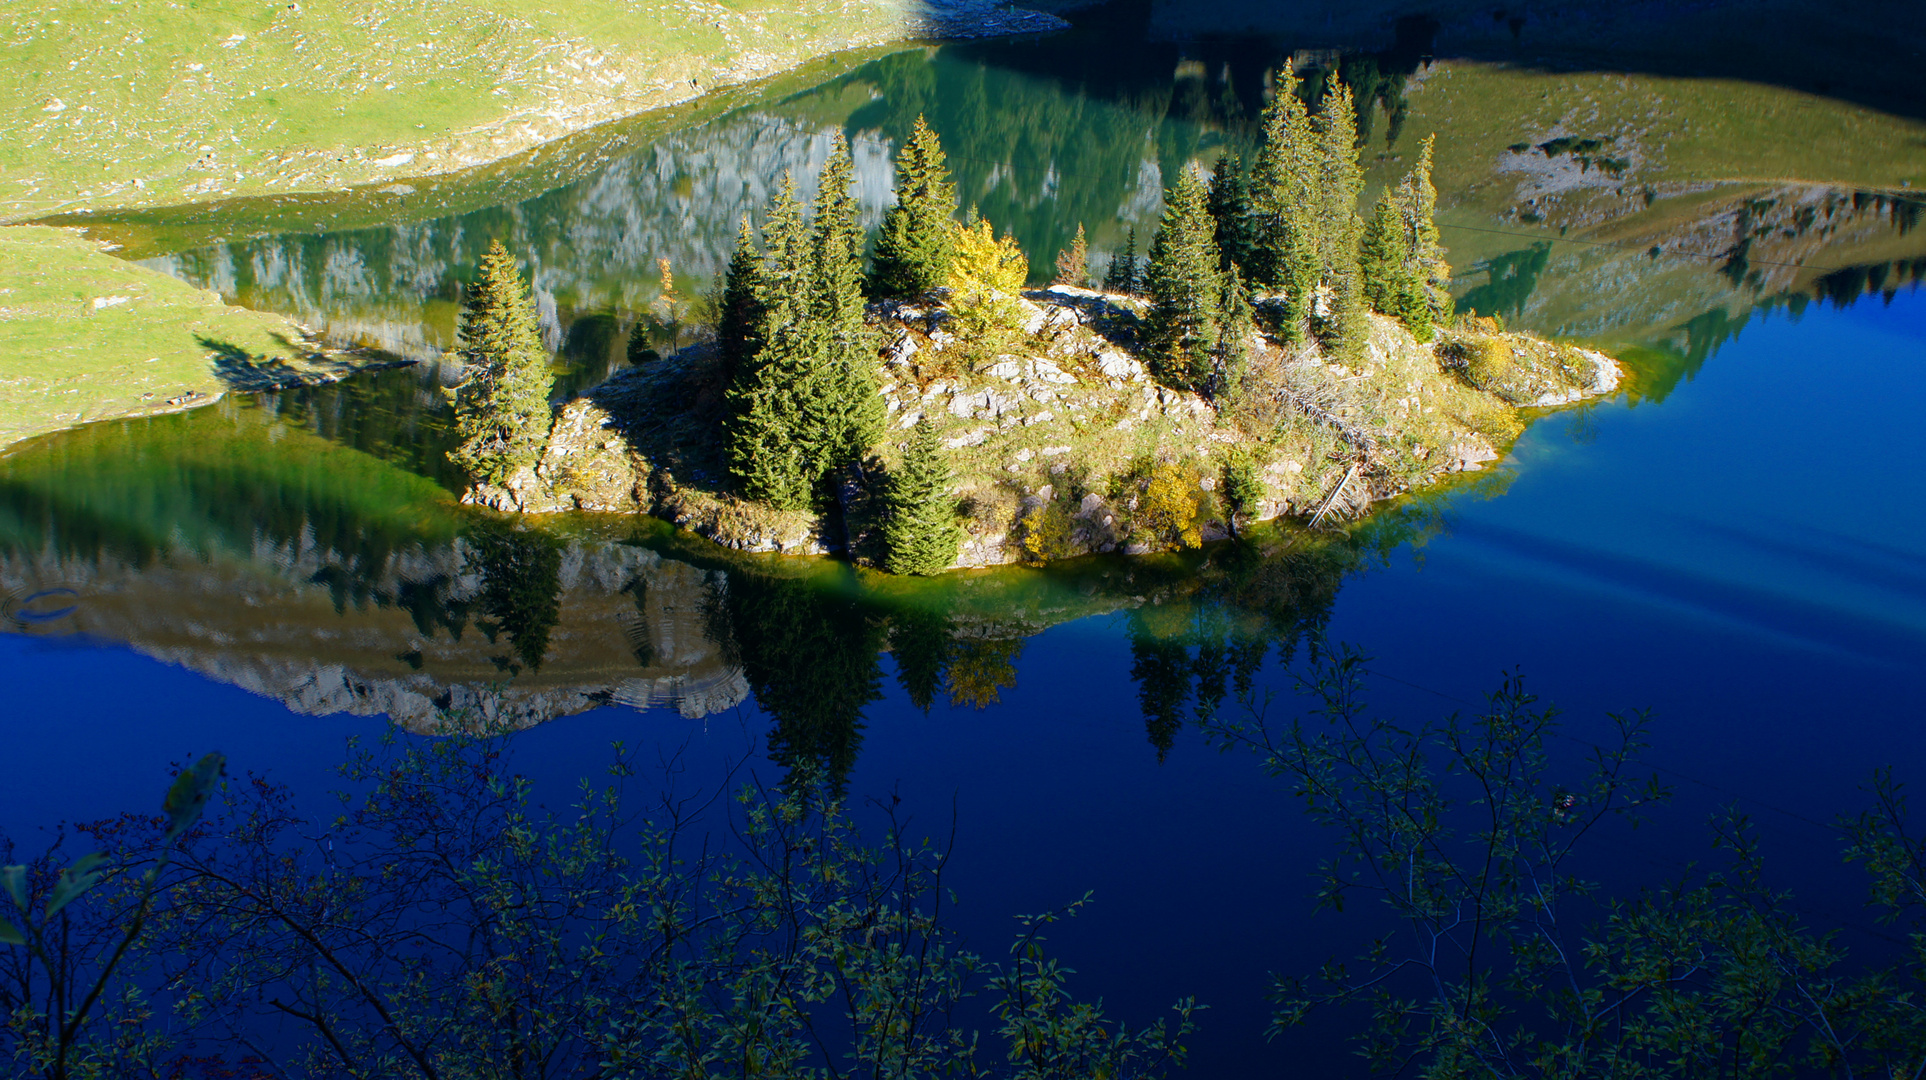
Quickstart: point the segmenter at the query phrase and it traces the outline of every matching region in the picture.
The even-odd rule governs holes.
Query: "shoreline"
[[[994,357],[971,358],[944,328],[945,309],[872,302],[868,321],[878,332],[888,432],[863,466],[840,479],[836,497],[817,511],[782,511],[737,497],[723,481],[717,398],[702,398],[713,350],[703,344],[640,367],[628,367],[556,408],[542,456],[502,485],[470,487],[462,502],[508,513],[539,515],[577,511],[651,516],[722,547],[749,552],[838,557],[858,565],[877,564],[882,496],[913,425],[927,417],[937,426],[965,534],[951,570],[1044,563],[1098,553],[1149,554],[1228,538],[1249,524],[1284,519],[1321,523],[1362,519],[1378,504],[1501,460],[1533,415],[1618,393],[1626,374],[1617,360],[1595,351],[1501,330],[1487,320],[1465,319],[1431,343],[1419,343],[1395,320],[1377,314],[1361,371],[1334,364],[1317,349],[1253,342],[1291,391],[1267,407],[1268,435],[1253,434],[1249,420],[1194,393],[1157,385],[1134,344],[1142,301],[1122,294],[1054,285],[1025,291],[1026,333]],[[1183,539],[1158,534],[1152,505],[1175,497],[1192,508]],[[1226,498],[1230,461],[1242,457],[1250,471],[1251,503],[1235,507]]]
[[[179,183],[181,172],[208,171],[199,159],[184,167],[111,181],[104,190],[33,204],[22,198],[0,198],[0,228],[29,224],[80,224],[87,215],[207,207],[245,199],[346,194],[383,185],[445,181],[474,172],[511,165],[514,159],[602,128],[695,103],[728,91],[739,91],[845,53],[930,43],[1057,32],[1071,25],[1055,14],[984,0],[870,0],[866,14],[847,17],[818,37],[808,33],[757,48],[724,31],[740,47],[711,57],[679,52],[654,61],[652,68],[675,70],[676,78],[658,78],[641,92],[608,93],[591,86],[596,77],[570,76],[536,87],[546,95],[462,131],[432,138],[390,138],[405,131],[397,124],[377,142],[278,150],[250,162],[236,163],[232,175]],[[583,56],[563,58],[562,65],[598,71],[608,58],[595,42],[576,38],[564,43]],[[767,23],[766,15],[738,16],[745,24]],[[610,86],[628,84],[618,73]]]
[[[102,420],[152,415],[210,404],[233,390],[287,389],[396,363],[360,350],[329,345],[287,316],[225,304],[220,297],[113,255],[125,247],[89,220],[119,211],[203,212],[229,203],[296,196],[299,202],[341,194],[385,203],[370,212],[390,217],[416,184],[455,187],[488,170],[549,175],[560,162],[547,160],[594,133],[711,98],[728,105],[732,95],[847,52],[928,41],[1047,32],[1069,25],[1053,15],[976,0],[915,4],[886,0],[830,20],[824,37],[783,39],[795,47],[768,52],[746,47],[704,59],[689,51],[668,58],[690,75],[636,96],[589,95],[585,102],[500,116],[465,135],[502,129],[466,150],[428,140],[306,151],[342,167],[301,184],[295,157],[250,165],[234,179],[169,185],[144,175],[55,203],[0,200],[0,452],[26,439]],[[66,104],[50,98],[34,128],[65,119]],[[16,135],[23,153],[34,136],[23,127]],[[63,403],[70,394],[86,399],[77,409]],[[298,182],[275,188],[274,180],[288,175]]]

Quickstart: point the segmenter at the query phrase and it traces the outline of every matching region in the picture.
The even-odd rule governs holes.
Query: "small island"
[[[1209,176],[1187,167],[1166,191],[1163,219],[1140,259],[1135,236],[1096,273],[1082,236],[1057,256],[1055,284],[1026,289],[1030,261],[1011,237],[957,202],[937,135],[920,120],[897,158],[896,201],[873,244],[859,223],[848,148],[839,146],[823,169],[814,206],[801,206],[788,182],[757,229],[745,220],[704,340],[666,357],[647,356],[557,409],[529,297],[509,252],[495,245],[466,301],[457,352],[467,375],[454,392],[470,503],[527,514],[576,510],[653,514],[733,549],[844,556],[898,573],[1175,549],[1224,538],[1253,522],[1288,516],[1316,525],[1361,515],[1372,503],[1493,461],[1523,430],[1522,410],[1563,405],[1615,390],[1621,373],[1612,359],[1453,312],[1447,261],[1435,228],[1430,139],[1410,172],[1363,216],[1354,103],[1341,83],[1311,102],[1286,64],[1263,118],[1263,140],[1250,164],[1226,153]]]

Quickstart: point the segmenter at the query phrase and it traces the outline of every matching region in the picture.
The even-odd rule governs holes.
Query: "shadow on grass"
[[[197,335],[196,341],[209,356],[213,372],[232,392],[260,392],[307,384],[309,380],[305,374],[284,358],[252,355],[234,343]]]

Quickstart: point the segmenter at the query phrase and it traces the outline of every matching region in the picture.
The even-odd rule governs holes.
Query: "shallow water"
[[[1857,787],[1882,764],[1920,781],[1926,620],[1926,518],[1911,469],[1926,448],[1926,293],[1838,288],[1799,305],[1745,275],[1561,245],[1502,306],[1514,322],[1596,336],[1597,319],[1644,304],[1634,393],[1539,421],[1486,482],[1410,501],[1336,542],[1277,532],[1191,556],[955,575],[936,586],[908,585],[830,564],[734,558],[645,522],[560,520],[538,536],[508,532],[453,505],[433,382],[412,372],[39,439],[0,458],[0,655],[16,780],[0,792],[0,819],[13,831],[146,806],[167,764],[210,749],[319,793],[345,736],[429,721],[441,705],[497,711],[528,724],[519,759],[555,793],[600,764],[609,739],[691,753],[706,769],[759,741],[749,767],[771,778],[805,757],[840,773],[853,797],[899,793],[934,834],[956,823],[955,916],[979,949],[999,951],[1016,915],[1095,894],[1094,906],[1053,935],[1082,992],[1141,1024],[1183,994],[1208,1002],[1195,1075],[1356,1071],[1340,1025],[1263,1040],[1267,972],[1306,972],[1378,928],[1367,912],[1313,914],[1308,873],[1330,847],[1251,760],[1206,746],[1193,721],[1199,690],[1255,655],[1254,692],[1291,690],[1282,655],[1314,630],[1369,651],[1377,700],[1405,717],[1471,707],[1512,668],[1569,712],[1575,753],[1613,710],[1653,709],[1656,762],[1679,798],[1638,832],[1603,836],[1587,866],[1625,890],[1705,857],[1704,814],[1732,799],[1758,819],[1769,855],[1815,921],[1846,927],[1851,947],[1882,948],[1825,822],[1862,804]],[[1152,214],[1163,168],[1219,142],[1229,103],[1183,105],[1178,82],[1146,102],[1134,84],[1069,89],[1005,46],[888,59],[813,92],[663,140],[593,177],[518,206],[341,235],[264,238],[152,257],[249,302],[309,315],[407,352],[443,341],[450,291],[495,223],[519,231],[585,377],[612,364],[655,295],[647,274],[660,253],[699,273],[776,170],[818,160],[835,125],[873,133],[865,185],[885,184],[886,139],[935,102],[967,192],[1010,220],[1041,262],[1069,205],[1103,213],[1103,243]]]

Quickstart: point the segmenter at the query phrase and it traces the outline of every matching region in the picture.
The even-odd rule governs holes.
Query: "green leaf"
[[[26,945],[26,940],[22,932],[5,919],[0,919],[0,943],[15,945]]]
[[[215,782],[224,774],[225,759],[223,754],[216,752],[204,756],[195,766],[180,773],[166,794],[163,805],[163,812],[170,822],[166,840],[170,842],[178,838],[199,819],[214,789]]]
[[[24,912],[28,901],[26,885],[26,867],[21,865],[12,865],[0,870],[0,881],[4,881],[6,889],[17,906]]]
[[[63,870],[57,882],[45,913],[48,919],[99,883],[104,875],[96,868],[107,861],[107,855],[98,852],[82,856],[71,866]]]

